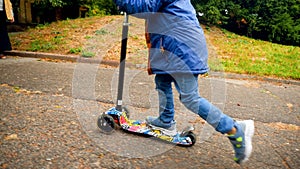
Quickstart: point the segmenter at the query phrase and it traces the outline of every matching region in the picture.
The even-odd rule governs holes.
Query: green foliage
[[[192,0],[191,2],[195,7],[195,9],[199,12],[203,14],[203,16],[199,18],[202,21],[206,23],[215,25],[220,24],[222,23],[220,22],[225,22],[226,24],[226,20],[229,18],[225,15],[224,16],[225,8],[225,2],[221,0],[202,0],[204,1],[196,0]]]
[[[261,30],[254,32],[254,37],[259,37],[259,34],[263,33],[267,36],[263,38],[269,41],[279,43],[291,45],[300,45],[300,5],[299,0],[283,0],[279,1],[275,0],[263,0],[260,6],[260,10],[257,11],[257,14],[261,17],[255,22],[258,22],[255,29]]]
[[[72,4],[72,0],[35,0],[34,3],[37,4],[47,7],[47,6],[50,7],[50,6],[53,7],[61,7]]]
[[[33,51],[41,51],[43,52],[48,51],[52,49],[54,49],[54,47],[51,42],[44,41],[40,40],[36,40],[32,42],[31,45],[30,49],[28,50]]]
[[[69,51],[69,53],[74,54],[80,54],[78,53],[82,52],[82,48],[71,48]]]
[[[63,42],[64,36],[54,36],[56,37],[52,38],[51,42],[52,40],[53,44],[57,45],[64,44],[64,40]]]
[[[106,15],[117,14],[117,9],[113,1],[114,0],[79,0],[79,4],[80,6],[84,6],[88,8],[88,15],[91,16],[102,15]]]
[[[197,12],[203,13],[203,16],[199,16],[199,20],[204,23],[218,25],[234,32],[251,37],[281,44],[299,46],[300,44],[300,5],[299,0],[228,0],[224,1],[220,0],[191,0]]]
[[[91,58],[95,56],[95,53],[90,51],[83,51],[82,53],[82,57]]]
[[[98,35],[104,35],[109,33],[107,30],[102,28],[103,29],[97,30],[96,29],[95,34]]]

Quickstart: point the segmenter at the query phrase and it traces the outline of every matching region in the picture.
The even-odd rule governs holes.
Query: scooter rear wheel
[[[191,142],[191,144],[187,146],[193,146],[196,142],[196,135],[192,132],[188,132],[185,136],[185,137],[189,137]]]

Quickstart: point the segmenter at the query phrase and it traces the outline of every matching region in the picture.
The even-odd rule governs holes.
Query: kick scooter
[[[122,106],[122,102],[125,70],[125,65],[127,45],[128,34],[129,24],[128,19],[129,19],[128,15],[124,12],[124,20],[122,30],[121,52],[120,56],[119,77],[118,85],[117,100],[116,107],[113,107],[99,116],[97,120],[97,125],[102,132],[109,133],[116,129],[121,129],[133,133],[140,134],[146,136],[151,136],[177,145],[184,146],[193,146],[196,141],[196,136],[192,131],[195,129],[191,126],[186,127],[182,132],[177,132],[176,135],[167,135],[164,131],[152,128],[152,127],[147,125],[145,121],[133,120],[129,119],[129,112],[126,107]]]

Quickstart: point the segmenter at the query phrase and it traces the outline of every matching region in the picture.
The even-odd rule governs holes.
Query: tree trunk
[[[64,19],[62,17],[62,7],[56,7],[55,10],[55,17],[56,21]]]

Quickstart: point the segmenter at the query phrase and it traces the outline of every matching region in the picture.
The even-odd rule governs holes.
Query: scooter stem
[[[122,29],[122,36],[121,47],[120,60],[119,73],[118,88],[117,99],[116,108],[118,111],[122,111],[122,106],[123,102],[122,100],[123,94],[124,78],[125,74],[125,70],[126,56],[127,46],[128,32],[129,24],[128,20],[129,18],[126,12],[124,14],[124,19]]]

